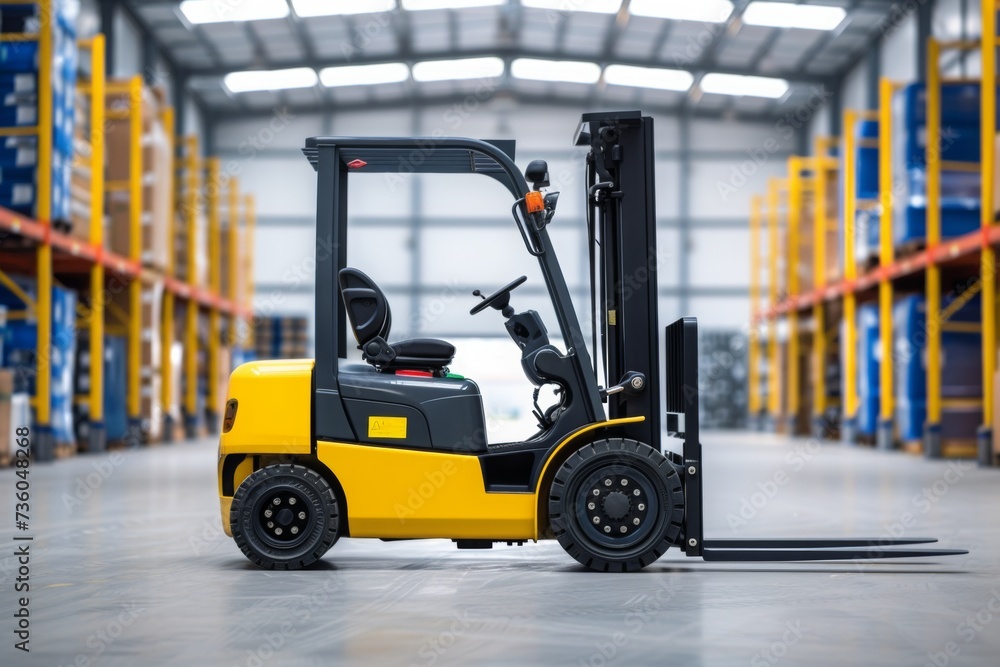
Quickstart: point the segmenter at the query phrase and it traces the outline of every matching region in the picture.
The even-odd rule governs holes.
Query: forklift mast
[[[588,113],[583,115],[575,140],[576,146],[587,146],[587,216],[590,252],[593,347],[595,360],[604,361],[603,387],[615,385],[630,372],[643,374],[645,391],[618,393],[607,397],[609,419],[643,416],[646,420],[624,426],[626,436],[660,449],[661,423],[658,308],[653,119],[637,111]]]

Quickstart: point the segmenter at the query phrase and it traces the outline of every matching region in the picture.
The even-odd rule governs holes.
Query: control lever
[[[607,401],[608,396],[614,395],[623,392],[630,395],[636,395],[642,392],[645,388],[646,384],[646,377],[641,373],[633,371],[628,371],[622,378],[618,384],[608,387],[607,389],[599,388],[600,395],[603,403]]]

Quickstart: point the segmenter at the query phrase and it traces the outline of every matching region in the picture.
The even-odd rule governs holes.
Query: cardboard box
[[[14,430],[12,426],[12,403],[14,371],[8,368],[0,368],[0,463],[7,463],[14,450]]]

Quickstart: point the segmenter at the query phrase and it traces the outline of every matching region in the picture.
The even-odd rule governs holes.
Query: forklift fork
[[[700,556],[707,561],[762,561],[865,560],[914,557],[936,557],[968,554],[966,550],[926,549],[897,549],[888,547],[934,543],[936,538],[789,538],[705,539],[703,531],[703,481],[704,473],[699,432],[698,339],[696,318],[683,318],[666,327],[666,425],[669,435],[683,439],[685,510],[685,526],[683,550],[688,556]]]

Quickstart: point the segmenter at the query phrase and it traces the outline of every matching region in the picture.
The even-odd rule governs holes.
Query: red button
[[[394,373],[398,376],[415,377],[433,377],[433,373],[427,371],[415,370],[398,370]]]

